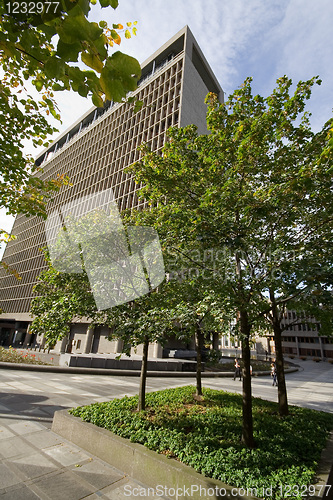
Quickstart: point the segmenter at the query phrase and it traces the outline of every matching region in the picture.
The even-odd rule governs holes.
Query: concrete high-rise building
[[[62,188],[48,208],[52,210],[80,197],[112,188],[119,210],[140,206],[137,194],[139,188],[132,176],[125,173],[123,169],[139,159],[138,146],[144,142],[149,143],[153,150],[160,151],[166,139],[166,130],[172,126],[183,126],[193,123],[197,125],[199,133],[206,133],[206,106],[203,101],[208,92],[215,92],[223,101],[223,92],[189,28],[185,27],[142,64],[142,74],[137,90],[131,94],[144,103],[139,113],[133,113],[133,105],[125,103],[111,103],[103,108],[92,108],[56,139],[49,148],[41,153],[35,163],[43,167],[42,177],[47,180],[63,174],[68,175],[73,185]],[[33,294],[32,290],[39,274],[46,267],[41,249],[46,246],[45,223],[41,218],[18,215],[11,233],[18,238],[7,244],[3,260],[20,274],[21,280],[3,270],[0,273],[0,308],[4,311],[0,318],[0,345],[28,345],[34,341],[27,331],[31,318],[29,314],[30,305]],[[96,352],[110,349],[110,342],[106,342],[107,332],[101,328],[96,330],[89,349]],[[71,334],[77,351],[87,346],[85,339],[87,324],[76,324]]]

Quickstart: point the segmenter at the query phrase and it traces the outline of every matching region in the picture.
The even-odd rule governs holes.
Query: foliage
[[[69,183],[65,175],[46,182],[42,170],[35,165],[32,156],[23,153],[24,141],[36,146],[47,146],[47,137],[57,130],[46,121],[49,114],[60,121],[53,91],[72,90],[84,97],[90,96],[95,106],[103,106],[105,100],[122,101],[127,93],[136,89],[141,70],[137,60],[118,51],[109,56],[109,49],[121,43],[121,32],[127,38],[136,33],[136,22],[127,24],[126,28],[117,23],[109,27],[104,20],[98,24],[88,20],[93,0],[63,0],[59,2],[0,2],[0,68],[2,75],[0,86],[0,207],[5,207],[10,214],[21,213],[46,217],[45,205],[47,201],[62,184]],[[119,0],[100,0],[100,6],[116,8]],[[33,92],[27,89],[26,82],[33,85],[39,94],[34,98]]]
[[[8,3],[1,5],[1,20],[0,43],[2,65],[5,71],[16,73],[18,67],[25,78],[33,78],[32,82],[39,92],[43,89],[62,90],[74,90],[84,97],[92,95],[95,106],[103,106],[103,96],[110,100],[119,101],[126,96],[127,92],[135,90],[141,71],[139,63],[133,58],[118,51],[111,56],[108,53],[108,48],[121,43],[120,31],[125,31],[126,39],[136,32],[135,23],[128,23],[126,31],[121,24],[114,24],[110,28],[104,20],[98,24],[88,20],[92,2],[88,0],[65,0],[59,4],[51,2],[51,8],[47,10],[47,4],[42,13],[26,13],[20,12],[16,14],[8,12]],[[117,7],[118,1],[99,0],[102,7]],[[45,107],[55,115],[53,103],[45,100]],[[91,69],[80,69],[79,59]]]
[[[198,401],[193,398],[194,387],[184,387],[151,393],[146,395],[147,407],[145,412],[136,412],[137,398],[133,397],[104,403],[99,403],[71,410],[72,414],[130,440],[143,444],[151,449],[187,464],[208,477],[219,479],[226,483],[237,487],[262,489],[272,487],[273,495],[266,498],[280,499],[279,485],[300,486],[310,484],[316,470],[321,451],[333,426],[333,415],[296,407],[292,408],[291,415],[284,419],[276,418],[277,405],[258,399],[254,400],[253,409],[255,416],[255,436],[258,446],[255,450],[246,449],[239,439],[242,425],[242,409],[241,396],[216,390],[204,389],[204,401]],[[296,495],[292,498],[302,498]]]
[[[46,365],[49,363],[42,362],[38,357],[36,360],[36,355],[28,353],[24,354],[19,352],[15,349],[11,347],[7,349],[0,347],[0,362],[20,363],[29,364]]]
[[[113,333],[110,334],[110,341],[114,338],[123,340],[125,348],[130,346],[136,347],[143,343],[148,336],[149,342],[157,342],[164,344],[166,340],[166,333],[172,329],[172,322],[169,317],[168,312],[165,308],[159,306],[160,301],[156,297],[157,293],[152,293],[137,299],[133,302],[126,303],[106,311],[106,323],[113,328]]]
[[[49,346],[53,346],[56,342],[69,334],[70,326],[75,317],[84,316],[88,318],[94,319],[98,322],[98,312],[90,288],[89,282],[86,273],[78,274],[72,274],[59,272],[52,266],[47,253],[45,253],[45,258],[48,265],[48,270],[42,271],[34,288],[34,292],[37,296],[32,300],[31,309],[31,313],[35,316],[30,327],[30,332],[43,335],[46,342]]]
[[[241,88],[233,93],[225,104],[220,104],[212,93],[208,97],[207,123],[210,135],[198,136],[194,126],[171,130],[162,156],[143,147],[143,159],[129,169],[143,185],[142,195],[153,203],[160,203],[157,209],[152,208],[152,225],[169,234],[168,244],[204,269],[206,276],[215,276],[230,299],[235,312],[246,307],[251,322],[259,320],[263,311],[269,307],[268,292],[271,286],[278,295],[278,303],[282,304],[299,296],[303,289],[307,292],[319,284],[321,277],[328,282],[332,259],[330,241],[333,217],[331,200],[332,186],[332,119],[327,122],[318,134],[311,132],[308,115],[304,111],[306,100],[310,98],[312,86],[321,81],[317,78],[298,83],[294,94],[290,95],[292,80],[282,77],[271,95],[266,98],[252,95],[251,79],[247,79]]]
[[[332,118],[317,135],[311,131],[309,117],[304,111],[313,86],[321,83],[318,77],[299,83],[291,93],[292,81],[285,76],[277,80],[277,86],[269,97],[253,96],[250,77],[223,103],[219,102],[216,95],[210,93],[207,98],[207,123],[209,134],[198,136],[195,125],[171,130],[161,156],[144,145],[142,159],[129,169],[143,186],[141,194],[152,202],[151,219],[155,214],[154,228],[166,232],[169,245],[205,274],[208,288],[214,283],[214,291],[225,298],[228,314],[236,319],[234,333],[242,340],[244,408],[244,438],[252,447],[251,412],[250,341],[254,329],[266,327],[265,316],[274,308],[269,295],[273,291],[275,308],[307,296],[314,298],[317,290],[323,286],[326,293],[332,266],[332,248],[331,241],[333,217],[331,200],[332,190]]]

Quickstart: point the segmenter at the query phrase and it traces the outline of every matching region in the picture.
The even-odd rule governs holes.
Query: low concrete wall
[[[96,368],[104,369],[127,370],[141,370],[141,364],[142,360],[140,358],[136,359],[124,357],[119,359],[116,357],[111,355],[107,356],[90,354],[85,355],[81,354],[61,354],[60,356],[59,365],[63,367]],[[170,371],[183,372],[190,371],[195,372],[196,368],[196,362],[184,360],[164,359],[148,359],[148,371]]]
[[[202,500],[229,497],[240,500],[254,500],[257,498],[247,494],[242,490],[238,490],[217,480],[206,477],[196,472],[190,467],[152,451],[141,445],[115,435],[109,431],[95,426],[69,414],[67,410],[62,410],[55,413],[52,426],[52,431],[60,435],[86,451],[98,457],[133,478],[156,490],[160,486],[166,491],[179,488],[183,497],[195,500]],[[189,493],[184,496],[184,492]]]

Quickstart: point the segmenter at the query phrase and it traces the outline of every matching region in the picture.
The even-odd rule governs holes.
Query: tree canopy
[[[41,170],[35,165],[32,157],[24,153],[24,141],[29,141],[35,146],[47,146],[47,139],[56,129],[48,123],[48,115],[61,120],[54,97],[54,91],[71,90],[84,97],[89,97],[96,106],[103,106],[106,100],[120,101],[125,98],[128,92],[136,89],[141,72],[140,65],[136,59],[119,51],[109,52],[120,44],[122,32],[127,39],[136,33],[136,23],[128,22],[126,26],[116,23],[109,27],[105,21],[93,22],[88,20],[89,12],[96,1],[84,0],[61,0],[57,2],[16,2],[9,0],[0,2],[0,69],[1,73],[0,94],[0,208],[5,207],[9,214],[23,213],[27,215],[46,216],[45,208],[47,200],[64,182],[69,182],[66,177],[45,181],[35,175]],[[101,7],[117,8],[118,0],[99,0]],[[39,93],[36,98],[33,88]]]
[[[292,94],[292,81],[286,77],[281,77],[271,95],[265,97],[252,95],[251,79],[247,79],[223,104],[212,93],[207,97],[207,123],[210,134],[199,136],[194,126],[171,130],[162,155],[143,147],[143,159],[130,169],[137,181],[143,183],[142,195],[153,203],[151,219],[156,218],[152,225],[158,230],[163,227],[171,245],[188,258],[189,268],[195,261],[197,267],[205,269],[206,275],[219,276],[219,290],[229,298],[229,306],[237,320],[235,328],[242,342],[243,372],[243,438],[247,445],[253,446],[251,407],[250,348],[252,332],[262,321],[266,313],[272,310],[271,291],[275,293],[274,307],[308,293],[315,282],[318,287],[325,278],[319,265],[329,263],[332,269],[332,137],[332,118],[316,134],[312,132],[308,115],[304,110],[314,84],[321,84],[317,77],[298,84]]]

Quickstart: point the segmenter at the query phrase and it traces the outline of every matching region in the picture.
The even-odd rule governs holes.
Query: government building
[[[148,143],[153,150],[160,151],[166,139],[166,132],[169,127],[181,127],[191,124],[197,125],[199,134],[206,133],[206,106],[204,102],[207,93],[214,92],[223,102],[223,91],[189,28],[185,27],[142,64],[142,71],[137,90],[130,95],[144,103],[138,113],[133,113],[133,104],[111,102],[103,108],[93,107],[79,119],[36,158],[36,165],[43,167],[43,179],[51,179],[63,174],[70,178],[72,186],[63,187],[48,206],[48,211],[53,211],[77,199],[112,189],[113,195],[120,211],[130,208],[144,208],[147,202],[139,201],[137,194],[139,187],[131,175],[125,173],[123,169],[139,159],[138,145]],[[40,218],[17,215],[12,232],[17,238],[7,244],[3,260],[20,274],[21,280],[1,269],[0,274],[0,308],[3,312],[0,317],[0,345],[29,346],[42,343],[42,339],[29,334],[29,324],[32,319],[29,313],[33,287],[40,273],[46,267],[43,255],[40,249],[46,246],[45,221]],[[71,350],[78,353],[119,352],[121,345],[108,340],[108,328],[100,327],[91,332],[88,322],[72,324],[70,335]],[[161,356],[161,346],[152,346],[151,355]],[[54,349],[63,350],[64,346],[59,342]]]

